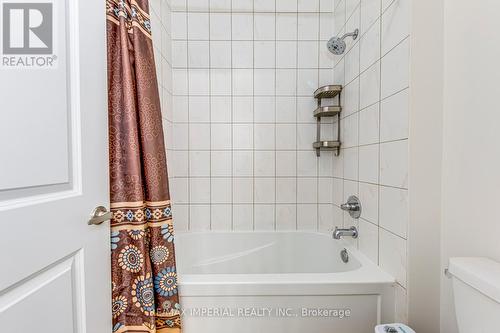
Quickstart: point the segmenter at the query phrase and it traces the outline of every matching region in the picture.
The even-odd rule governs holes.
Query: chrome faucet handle
[[[350,196],[348,199],[347,203],[341,204],[340,208],[345,211],[349,212],[349,213],[352,218],[357,219],[361,216],[361,213],[362,209],[360,200],[355,196]]]

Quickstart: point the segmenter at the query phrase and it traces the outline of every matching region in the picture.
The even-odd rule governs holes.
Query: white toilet
[[[498,328],[500,325],[500,263],[494,261],[486,258],[450,258],[447,274],[452,280],[456,315],[458,325],[459,333],[495,332],[499,332]],[[386,324],[375,327],[375,333],[386,333],[390,332],[399,333],[414,333],[416,332],[404,324]]]
[[[500,263],[494,261],[486,258],[450,258],[448,271],[448,275],[452,278],[456,316],[458,325],[459,333],[492,332],[498,332],[500,324]]]

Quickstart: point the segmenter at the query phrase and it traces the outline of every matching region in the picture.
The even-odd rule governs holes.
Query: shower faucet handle
[[[350,216],[353,218],[358,219],[361,215],[361,213],[362,209],[360,200],[355,196],[350,196],[348,199],[347,203],[342,204],[340,207],[343,210],[349,212]]]

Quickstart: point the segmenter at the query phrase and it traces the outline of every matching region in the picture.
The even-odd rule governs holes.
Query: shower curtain
[[[160,104],[153,51],[148,0],[106,0],[107,22],[109,142],[110,154],[110,196],[113,215],[111,223],[112,302],[113,332],[156,332],[161,333],[180,332],[180,309],[177,292],[177,280],[174,250],[174,236]]]

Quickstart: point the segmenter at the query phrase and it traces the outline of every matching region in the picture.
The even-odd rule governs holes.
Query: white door
[[[96,206],[109,206],[108,173],[105,0],[0,0],[0,51],[1,55],[0,70],[0,332],[19,333],[33,332],[42,333],[107,333],[111,331],[109,221],[99,225],[88,225],[89,215]]]

